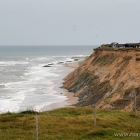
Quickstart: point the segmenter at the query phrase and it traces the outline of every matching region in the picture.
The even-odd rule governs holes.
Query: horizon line
[[[0,45],[0,47],[3,46],[59,46],[57,47],[62,46],[98,46],[100,45],[95,45],[91,44],[93,45]]]

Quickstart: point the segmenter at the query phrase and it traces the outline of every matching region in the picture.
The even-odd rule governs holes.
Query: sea
[[[41,111],[44,106],[50,105],[54,103],[62,102],[67,100],[67,96],[63,95],[63,89],[61,88],[63,84],[63,80],[65,76],[74,70],[74,68],[70,68],[65,66],[65,64],[83,60],[93,52],[93,49],[97,46],[0,46],[0,113],[11,112],[18,112],[32,109],[36,111]]]

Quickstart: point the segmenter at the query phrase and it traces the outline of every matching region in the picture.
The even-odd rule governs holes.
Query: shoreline
[[[82,62],[80,61],[75,61],[77,62],[67,63],[63,65],[66,67],[77,69],[75,68],[79,67],[79,62]]]
[[[63,101],[50,104],[51,105],[47,105],[42,108],[41,107],[41,112],[43,112],[56,109],[60,108],[69,107],[74,107],[74,103],[75,104],[77,103],[79,98],[78,97],[74,97],[74,93],[72,92],[68,92],[68,90],[64,88],[60,88],[59,86],[55,88],[55,89],[59,91],[60,90],[63,92],[59,94],[62,94],[62,96],[66,96],[67,99]],[[79,66],[79,61],[75,61],[77,62],[67,63],[63,65],[66,67],[73,68],[73,70]]]
[[[56,109],[60,108],[69,107],[74,107],[73,103],[74,104],[76,104],[78,101],[78,97],[74,97],[74,93],[70,92],[69,92],[65,89],[62,88],[62,91],[63,89],[65,93],[64,94],[66,95],[63,95],[67,97],[67,100],[60,102],[53,103],[49,105],[43,107],[41,110],[43,112]]]

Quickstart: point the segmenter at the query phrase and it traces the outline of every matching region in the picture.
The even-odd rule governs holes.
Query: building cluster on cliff
[[[114,48],[118,47],[119,48],[140,48],[140,43],[132,43],[120,44],[116,42],[112,42],[111,44],[103,44],[102,46],[110,47]]]

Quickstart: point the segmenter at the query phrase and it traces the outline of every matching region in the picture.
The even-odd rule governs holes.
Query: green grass
[[[109,111],[101,110],[97,110],[97,126],[95,130],[94,128],[93,121],[94,123],[93,114],[93,108],[61,108],[63,109],[59,109],[51,111],[46,112],[38,113],[39,128],[39,140],[104,140],[118,140],[123,139],[125,140],[140,139],[140,135],[139,137],[116,137],[115,138],[114,133],[140,133],[140,112],[137,113],[137,117],[134,116],[132,112]],[[33,112],[27,111],[27,112],[2,114],[0,116],[0,140],[35,140],[36,131],[35,130],[35,116],[36,118],[35,112]]]
[[[96,63],[100,63],[101,65],[105,65],[110,64],[114,62],[118,56],[119,55],[117,55],[113,53],[109,54],[107,54],[98,58],[96,61]]]
[[[123,60],[128,60],[132,59],[132,56],[127,56],[123,57]]]

